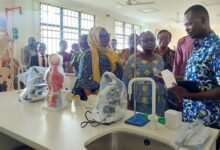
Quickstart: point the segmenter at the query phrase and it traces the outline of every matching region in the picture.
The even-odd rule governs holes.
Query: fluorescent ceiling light
[[[150,13],[156,12],[160,11],[154,8],[149,8],[147,9],[141,9],[140,11],[143,13]]]

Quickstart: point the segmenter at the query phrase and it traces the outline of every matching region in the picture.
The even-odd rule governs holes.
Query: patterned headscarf
[[[119,60],[117,55],[109,46],[105,47],[102,47],[100,41],[99,35],[102,30],[106,28],[100,27],[93,27],[90,31],[88,35],[88,44],[89,44],[92,55],[92,64],[93,80],[99,83],[100,83],[100,79],[101,79],[100,75],[99,60],[99,56],[98,51],[101,51],[107,56],[111,63],[112,71],[113,72],[116,68],[116,63],[120,61],[117,60]]]

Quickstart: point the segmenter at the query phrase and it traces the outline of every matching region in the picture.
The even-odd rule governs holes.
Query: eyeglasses
[[[102,38],[111,37],[111,34],[109,33],[103,33],[105,34],[100,34],[99,37]]]
[[[141,42],[144,43],[149,43],[147,42],[155,43],[157,41],[154,39],[141,39]]]
[[[167,42],[171,40],[168,38],[158,38],[159,41],[167,41]]]

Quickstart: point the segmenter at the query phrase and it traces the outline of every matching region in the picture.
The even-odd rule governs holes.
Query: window
[[[94,21],[94,16],[83,13],[81,13],[81,34],[88,34],[89,30],[93,27],[94,27],[94,23],[95,19]]]
[[[47,46],[47,52],[50,53],[58,51],[59,47],[59,42],[61,38],[60,31],[61,26],[60,25],[60,9],[57,7],[45,5],[42,4],[41,7],[41,15],[40,32],[41,37],[40,41],[44,42]]]
[[[40,27],[40,41],[44,42],[47,46],[47,52],[48,54],[53,53],[55,53],[59,51],[59,41],[62,39],[66,40],[68,44],[68,48],[67,51],[71,50],[71,45],[76,42],[78,42],[79,36],[83,34],[88,34],[89,30],[95,25],[95,16],[67,9],[60,7],[52,6],[44,4],[41,4],[41,8]]]
[[[134,33],[134,31],[138,34],[140,34],[141,30],[141,26],[131,24],[123,22],[117,21],[115,21],[115,37],[117,40],[118,45],[118,49],[122,49],[128,47],[128,36],[133,33]]]
[[[141,26],[135,25],[134,26],[134,30],[139,36],[141,34],[142,30],[141,31]]]

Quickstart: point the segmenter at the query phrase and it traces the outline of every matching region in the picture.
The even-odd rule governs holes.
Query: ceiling
[[[182,24],[183,16],[184,11],[190,6],[194,4],[201,4],[205,6],[208,10],[210,15],[211,25],[212,25],[216,26],[220,24],[220,0],[135,0],[138,2],[155,2],[154,4],[142,5],[124,6],[119,8],[119,7],[118,3],[123,1],[125,0],[71,0],[71,1],[79,3],[84,4],[93,8],[98,9],[107,13],[111,15],[117,15],[124,16],[135,19],[141,22],[146,23],[156,23],[177,24]],[[152,12],[144,13],[143,10],[149,11],[150,10],[155,10]]]

